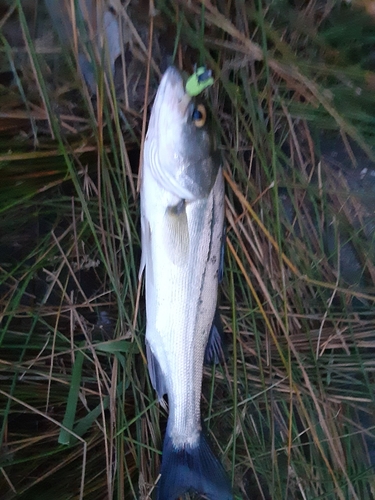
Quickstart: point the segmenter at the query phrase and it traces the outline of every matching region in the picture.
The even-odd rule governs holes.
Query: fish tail
[[[209,500],[233,500],[232,489],[225,472],[220,462],[215,456],[209,445],[207,440],[204,435],[200,433],[198,444],[194,447],[186,445],[182,448],[176,448],[173,443],[167,427],[166,435],[164,440],[162,460],[161,475],[158,487],[157,500],[175,500],[190,490],[194,490],[198,493],[205,495]]]

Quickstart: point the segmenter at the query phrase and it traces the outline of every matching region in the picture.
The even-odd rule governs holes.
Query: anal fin
[[[224,362],[227,357],[227,352],[225,340],[224,335],[223,327],[218,308],[216,308],[215,314],[211,328],[205,352],[204,361],[205,364],[216,364]]]

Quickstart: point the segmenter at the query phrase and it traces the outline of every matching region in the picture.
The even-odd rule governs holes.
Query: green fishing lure
[[[188,94],[193,97],[199,95],[205,89],[214,84],[214,80],[212,76],[212,71],[207,69],[205,66],[203,66],[196,69],[194,73],[188,78],[185,88],[187,93]]]

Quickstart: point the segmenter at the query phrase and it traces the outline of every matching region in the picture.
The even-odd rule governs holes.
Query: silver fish
[[[142,258],[140,273],[145,269],[147,326],[146,331],[146,344],[150,379],[160,399],[168,394],[169,415],[163,449],[161,477],[158,487],[158,499],[173,500],[191,488],[213,500],[232,500],[230,484],[219,460],[215,457],[202,432],[200,407],[203,364],[206,349],[213,348],[218,339],[216,329],[211,329],[216,309],[224,213],[224,187],[222,170],[219,163],[214,159],[212,141],[204,121],[204,112],[185,91],[183,80],[177,68],[169,67],[162,78],[152,110],[144,148],[141,195]],[[213,346],[207,345],[209,336],[213,338]],[[211,351],[211,358],[217,357]]]

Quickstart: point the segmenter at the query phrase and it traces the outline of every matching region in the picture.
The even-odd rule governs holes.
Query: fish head
[[[212,139],[206,117],[205,108],[197,104],[196,100],[186,93],[183,79],[179,71],[174,67],[169,67],[163,76],[153,106],[144,148],[144,168],[150,168],[153,176],[162,187],[178,198],[190,201],[207,197],[213,186],[220,166],[215,157]]]

